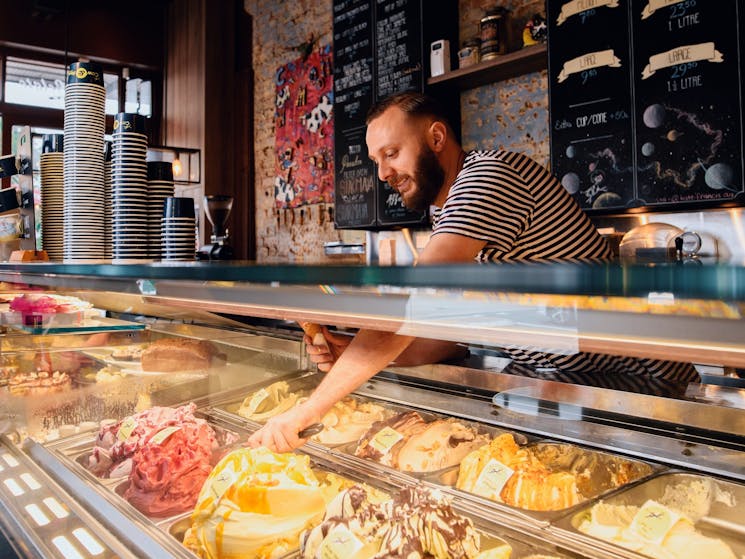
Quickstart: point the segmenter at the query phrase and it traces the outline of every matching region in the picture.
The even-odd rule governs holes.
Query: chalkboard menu
[[[378,180],[375,167],[369,159],[365,142],[365,116],[372,103],[394,93],[407,90],[422,91],[424,86],[422,15],[420,0],[334,0],[333,10],[334,58],[334,106],[335,122],[336,202],[335,223],[338,228],[374,229],[420,223],[426,220],[426,213],[408,211],[402,204],[400,196],[385,183]]]
[[[738,41],[739,14],[736,0],[707,1],[703,0],[549,0],[549,71],[552,167],[566,189],[589,211],[610,212],[636,207],[666,210],[744,201],[742,180],[741,47]]]
[[[632,1],[635,25],[633,46],[637,63],[635,79],[638,174],[638,197],[648,206],[693,203],[731,202],[738,196],[743,200],[741,129],[741,83],[738,45],[738,0],[690,0],[672,3],[659,0]]]
[[[633,183],[632,101],[631,94],[631,58],[628,38],[630,25],[626,1],[603,8],[576,13],[575,3],[550,3],[548,14],[551,23],[549,57],[551,84],[551,111],[552,171],[583,208],[626,206],[634,198]]]
[[[372,8],[369,0],[336,0],[333,7],[334,63],[334,109],[335,181],[335,220],[338,226],[353,228],[366,228],[376,225],[375,205],[377,182],[375,167],[369,158],[365,141],[365,116],[373,101],[373,65]]]

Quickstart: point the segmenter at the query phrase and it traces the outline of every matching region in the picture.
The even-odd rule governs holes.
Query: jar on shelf
[[[480,51],[481,60],[490,60],[506,52],[506,26],[505,22],[507,10],[501,7],[497,7],[487,11],[484,17],[481,18],[479,27],[481,44]]]
[[[480,38],[474,38],[468,40],[463,43],[463,48],[458,51],[458,60],[459,68],[465,68],[477,64],[480,59]]]

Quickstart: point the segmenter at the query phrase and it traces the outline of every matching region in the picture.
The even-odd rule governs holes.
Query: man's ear
[[[430,124],[429,133],[432,151],[439,152],[444,148],[448,134],[447,126],[442,121],[435,121]]]

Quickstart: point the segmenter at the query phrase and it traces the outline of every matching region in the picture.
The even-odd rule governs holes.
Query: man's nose
[[[392,171],[390,166],[384,163],[378,163],[378,174],[380,181],[387,182],[390,177],[395,174]]]

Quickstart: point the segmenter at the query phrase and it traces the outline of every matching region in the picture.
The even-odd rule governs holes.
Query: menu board
[[[630,27],[628,0],[590,2],[595,8],[585,9],[588,3],[549,1],[548,8],[550,46],[549,51],[550,111],[552,170],[566,189],[584,209],[621,208],[634,204],[634,173],[632,127],[632,70],[629,40]]]
[[[633,47],[637,64],[634,88],[636,99],[636,148],[638,163],[638,196],[646,206],[701,204],[744,201],[741,132],[742,120],[740,58],[738,35],[738,0],[685,0],[676,2],[657,0],[633,0],[634,35]]]
[[[375,40],[376,46],[376,88],[377,98],[381,99],[398,92],[410,90],[421,91],[423,86],[422,69],[421,22],[419,2],[415,0],[398,0],[394,1],[376,0]]]
[[[376,0],[375,42],[376,46],[375,67],[376,99],[382,99],[392,94],[403,91],[423,91],[422,22],[419,0]],[[426,219],[426,213],[409,211],[403,205],[401,196],[386,183],[380,181],[378,187],[377,208],[379,226],[419,223]]]
[[[335,186],[335,220],[338,227],[363,228],[374,226],[376,222],[376,169],[368,155],[365,139],[365,116],[373,101],[373,66],[372,7],[369,0],[335,0],[333,8],[334,60],[334,106]]]
[[[549,72],[551,127],[551,151],[553,171],[585,210],[606,212],[635,207],[665,210],[745,202],[743,191],[741,77],[743,64],[739,36],[744,31],[737,0],[704,1],[700,0],[549,0]]]
[[[390,186],[378,180],[375,165],[369,160],[365,139],[365,116],[372,103],[394,93],[407,90],[423,91],[422,36],[421,4],[416,0],[333,0],[335,153],[336,170],[335,197],[335,223],[338,228],[381,228],[422,222],[426,220],[426,213],[409,211],[403,206],[400,196]]]

